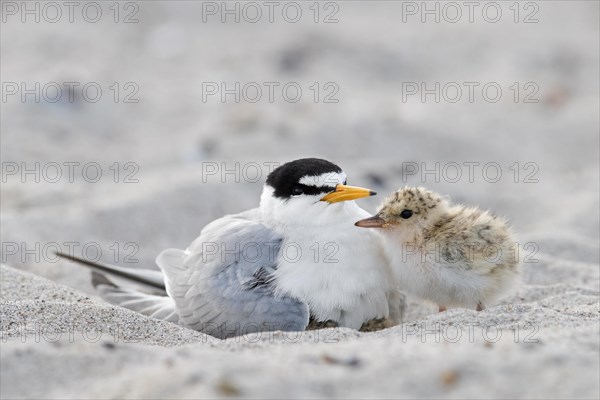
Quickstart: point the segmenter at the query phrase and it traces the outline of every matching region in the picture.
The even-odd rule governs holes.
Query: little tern
[[[224,338],[262,331],[302,331],[311,323],[333,323],[338,326],[358,329],[365,323],[375,319],[385,319],[387,327],[400,322],[404,305],[402,296],[394,282],[392,271],[376,232],[355,227],[354,222],[370,215],[352,200],[376,194],[367,189],[347,185],[345,173],[337,165],[323,159],[305,158],[283,164],[270,173],[263,188],[259,207],[239,214],[225,216],[208,224],[186,250],[168,249],[161,252],[156,261],[161,271],[135,269],[89,262],[69,255],[59,254],[65,258],[88,265],[98,271],[126,278],[166,292],[163,296],[117,286],[101,274],[94,272],[93,282],[103,298],[110,302],[156,318],[167,320],[217,337]]]

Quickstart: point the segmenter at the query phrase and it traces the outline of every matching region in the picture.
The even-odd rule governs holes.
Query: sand
[[[2,82],[98,82],[106,95],[95,104],[76,96],[75,102],[10,98],[2,103],[1,131],[3,174],[9,164],[32,169],[39,162],[41,179],[18,173],[3,178],[1,194],[2,275],[0,297],[2,398],[212,398],[216,397],[277,398],[600,398],[599,107],[599,39],[598,2],[583,1],[538,2],[537,24],[513,23],[509,2],[500,2],[504,12],[501,22],[421,23],[418,17],[402,22],[402,2],[339,2],[338,24],[324,24],[305,19],[298,23],[202,23],[200,2],[139,2],[139,24],[115,24],[107,8],[101,22],[21,23],[19,17],[2,22]],[[370,187],[383,195],[406,184],[427,186],[460,202],[484,207],[508,218],[523,249],[523,283],[516,291],[481,313],[460,309],[437,314],[436,306],[410,298],[404,324],[371,334],[337,328],[299,334],[266,333],[222,341],[169,323],[154,320],[108,304],[96,297],[86,269],[53,258],[52,249],[75,246],[75,254],[94,258],[97,248],[103,261],[155,269],[154,258],[165,247],[185,248],[210,220],[256,206],[270,164],[316,155],[336,162],[349,174],[349,184]],[[272,82],[301,84],[305,94],[300,102],[202,99],[203,82]],[[501,101],[435,101],[412,96],[403,101],[404,83],[498,83],[504,89]],[[109,88],[114,82],[138,84],[138,103],[114,102]],[[309,86],[336,82],[338,103],[315,102]],[[63,177],[54,183],[41,171],[51,163],[78,162],[72,182],[63,166]],[[81,169],[94,161],[104,173],[97,183],[88,182]],[[527,82],[537,84],[536,103],[524,103]],[[360,206],[374,212],[382,196],[361,200]],[[516,81],[521,89],[517,102],[510,88]],[[462,169],[458,180],[452,172],[457,163]],[[466,163],[476,163],[472,178]],[[503,175],[492,180],[497,166]],[[437,175],[421,172],[439,168]],[[259,166],[259,178],[250,169]]]
[[[266,333],[221,340],[96,301],[49,281],[6,267],[2,267],[2,364],[2,398],[195,398],[218,397],[279,398],[283,397],[422,398],[594,398],[598,392],[598,291],[559,284],[551,286],[526,286],[523,292],[504,304],[479,313],[468,310],[455,310],[426,317],[375,333],[361,333],[348,329],[330,329],[301,333]]]

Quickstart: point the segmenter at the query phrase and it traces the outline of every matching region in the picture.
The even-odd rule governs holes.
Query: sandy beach
[[[156,397],[201,398],[219,397],[278,398],[332,397],[337,398],[447,398],[593,398],[598,391],[598,290],[563,284],[528,286],[504,304],[482,312],[455,310],[416,319],[396,327],[373,333],[361,333],[345,328],[296,333],[266,333],[221,340],[103,303],[46,280],[3,266],[2,346],[3,398],[152,398]],[[595,279],[597,272],[589,267],[589,279]]]

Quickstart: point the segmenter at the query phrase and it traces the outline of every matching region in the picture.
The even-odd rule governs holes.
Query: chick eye
[[[400,217],[404,219],[406,219],[410,218],[413,214],[412,210],[405,209],[400,213]]]
[[[292,189],[292,195],[296,196],[298,195],[302,195],[304,192],[302,188],[298,186],[297,186]]]

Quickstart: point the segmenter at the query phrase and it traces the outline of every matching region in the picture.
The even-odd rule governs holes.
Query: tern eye
[[[297,186],[292,189],[292,195],[296,196],[301,195],[305,192],[304,191],[302,187]]]
[[[405,209],[400,213],[400,217],[404,219],[408,219],[409,218],[413,215],[413,211],[411,210]]]

